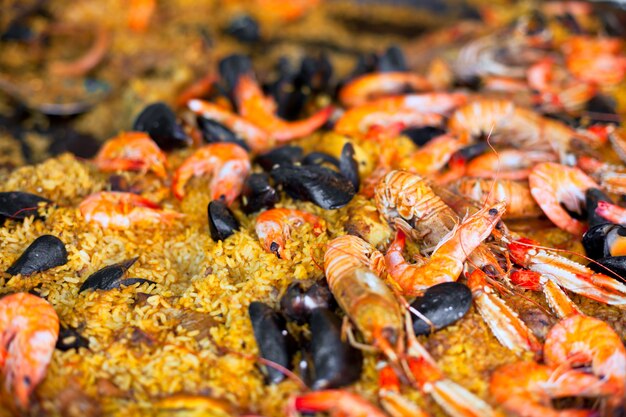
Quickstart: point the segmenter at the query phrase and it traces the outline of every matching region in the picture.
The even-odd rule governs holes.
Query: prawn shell
[[[345,206],[351,201],[355,194],[354,187],[350,181],[342,175],[334,171],[324,168],[316,166],[280,166],[273,169],[270,174],[289,196],[297,200],[310,201],[324,209],[329,210],[337,209]]]
[[[220,200],[212,200],[208,206],[208,220],[211,238],[216,241],[224,240],[233,234],[239,229],[240,225],[237,219],[224,201]]]
[[[255,301],[249,304],[249,314],[254,334],[260,353],[261,357],[289,369],[293,369],[292,362],[297,346],[296,342],[286,329],[286,323],[284,318],[270,307],[264,303]],[[275,384],[280,382],[285,379],[285,375],[276,369],[271,367],[263,366],[266,382],[270,384]]]
[[[457,282],[447,282],[435,285],[427,289],[423,296],[417,298],[410,306],[414,308],[431,321],[435,330],[439,330],[456,322],[465,316],[469,310],[472,304],[472,294],[470,289],[464,284]],[[416,335],[425,335],[430,334],[433,330],[429,324],[420,318],[412,314],[413,324],[413,328]]]
[[[137,117],[134,122],[132,130],[137,131],[146,132],[163,151],[188,146],[191,142],[181,126],[177,122],[175,112],[165,103],[161,102],[157,102],[147,106]]]
[[[11,191],[13,192],[0,192],[0,226],[6,218],[17,220],[22,220],[29,216],[33,216],[37,219],[44,218],[38,212],[39,205],[43,203],[48,204],[52,201],[37,195],[23,192]]]
[[[311,355],[313,360],[314,372],[311,388],[315,390],[344,387],[355,382],[360,378],[363,365],[363,354],[347,342],[342,340],[341,321],[336,315],[326,308],[315,308],[311,314],[309,324],[311,332]]]
[[[63,242],[57,237],[50,235],[43,235],[34,240],[22,254],[6,271],[9,275],[15,275],[19,274],[27,276],[39,272],[45,271],[58,266],[64,265],[68,262],[67,251]]]

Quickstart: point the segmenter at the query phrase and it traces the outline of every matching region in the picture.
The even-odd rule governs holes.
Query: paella
[[[308,414],[339,416],[623,416],[626,398],[626,130],[621,123],[626,104],[626,48],[617,10],[606,13],[587,2],[550,2],[527,6],[466,7],[449,28],[432,28],[400,46],[372,47],[366,39],[346,55],[325,44],[314,54],[283,45],[264,56],[259,38],[275,36],[280,24],[301,44],[309,40],[292,28],[344,6],[316,2],[225,2],[225,44],[207,45],[170,45],[172,70],[155,77],[170,82],[155,95],[137,93],[145,87],[132,62],[118,58],[128,45],[112,46],[113,32],[98,28],[84,57],[51,61],[47,73],[68,80],[56,95],[44,90],[24,95],[41,65],[0,79],[8,113],[20,108],[29,116],[3,116],[0,180],[0,416],[296,416]],[[131,0],[123,26],[141,38],[168,16],[159,2]],[[22,18],[1,25],[16,55],[28,40]],[[118,73],[126,61],[129,67],[127,78],[106,81],[108,64]],[[84,30],[55,26],[52,33]],[[34,31],[42,17],[28,17]],[[41,145],[44,136],[53,137],[52,145]]]

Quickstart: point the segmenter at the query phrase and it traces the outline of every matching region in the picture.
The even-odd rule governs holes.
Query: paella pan
[[[186,3],[136,0],[129,2],[81,3],[72,8],[63,2],[7,3],[1,20],[0,129],[0,416],[300,416],[618,416],[624,413],[626,390],[626,207],[626,129],[621,125],[626,103],[626,50],[620,5],[580,2],[505,4],[409,2],[391,5],[374,3],[239,1]]]

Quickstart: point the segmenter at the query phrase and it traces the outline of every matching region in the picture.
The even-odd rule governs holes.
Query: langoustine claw
[[[45,299],[26,293],[17,293],[3,297],[0,301],[0,365],[4,378],[6,391],[14,395],[17,403],[23,409],[27,408],[30,402],[29,398],[36,387],[45,377],[47,368],[53,353],[59,332],[59,319],[53,307]]]

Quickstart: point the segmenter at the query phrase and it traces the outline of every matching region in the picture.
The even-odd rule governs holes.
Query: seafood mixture
[[[339,77],[327,55],[303,58],[299,71],[283,64],[272,77],[256,71],[254,61],[242,53],[224,56],[213,73],[188,86],[169,102],[150,103],[125,130],[105,141],[93,158],[82,160],[66,155],[33,167],[17,168],[0,179],[0,228],[5,230],[0,280],[0,415],[122,415],[296,416],[313,413],[350,417],[469,416],[620,416],[626,405],[626,131],[620,121],[626,105],[626,39],[614,22],[599,19],[589,2],[549,2],[502,27],[485,10],[485,32],[450,48],[419,71],[406,64],[415,58],[397,48],[361,59],[348,75]],[[132,27],[142,31],[154,1],[133,1]],[[150,384],[154,354],[169,363],[157,387]],[[464,352],[470,372],[449,358]],[[308,2],[290,2],[295,15],[303,14]],[[113,330],[98,321],[103,314],[116,322]],[[482,344],[485,350],[473,357],[468,348]],[[57,72],[71,72],[76,65],[55,67]],[[103,245],[118,252],[98,252]]]

